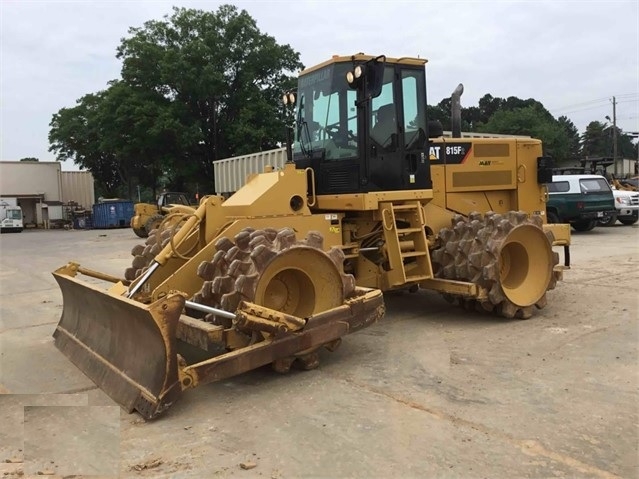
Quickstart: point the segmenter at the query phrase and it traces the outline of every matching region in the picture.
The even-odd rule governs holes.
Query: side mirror
[[[554,160],[550,157],[538,157],[537,170],[537,182],[541,184],[542,183],[548,183],[552,182],[553,169],[554,165]]]
[[[383,83],[385,61],[379,61],[379,57],[366,64],[366,73],[365,77],[366,81],[366,96],[370,98],[376,98],[381,94]]]

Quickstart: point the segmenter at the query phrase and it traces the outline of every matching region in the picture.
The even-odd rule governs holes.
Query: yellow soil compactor
[[[335,350],[344,335],[372,324],[384,315],[383,290],[428,288],[435,290],[469,310],[489,312],[508,318],[527,318],[546,304],[546,295],[569,265],[569,226],[544,224],[546,183],[551,177],[551,161],[542,155],[541,141],[528,138],[462,138],[457,131],[449,138],[426,118],[425,60],[417,58],[392,58],[358,55],[337,57],[300,73],[297,91],[284,96],[295,109],[295,139],[283,168],[254,175],[232,197],[207,196],[196,210],[151,232],[145,244],[133,248],[133,263],[120,280],[70,262],[53,273],[63,293],[63,314],[54,334],[56,346],[116,402],[151,419],[171,405],[187,389],[268,364],[283,373],[295,364],[307,369],[318,366],[320,349]],[[78,279],[79,273],[114,283],[106,290]],[[565,260],[561,265],[552,245],[564,246]]]

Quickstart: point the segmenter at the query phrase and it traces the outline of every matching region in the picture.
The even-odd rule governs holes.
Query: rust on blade
[[[68,275],[63,268],[53,273],[63,294],[63,313],[54,335],[56,347],[99,387],[129,412],[136,410],[145,418],[153,418],[171,405],[181,392],[177,371],[176,332],[180,315],[184,307],[185,298],[181,294],[173,293],[149,305],[145,305],[121,296],[111,294],[92,285],[84,283]]]

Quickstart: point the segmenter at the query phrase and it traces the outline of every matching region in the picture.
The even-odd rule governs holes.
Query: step
[[[410,252],[405,252],[401,253],[402,258],[408,258],[415,257],[426,256],[427,252],[423,251],[412,251]]]
[[[409,228],[400,228],[396,230],[397,232],[397,234],[402,234],[417,233],[425,231],[422,229],[424,228],[417,227],[413,228],[413,227]]]

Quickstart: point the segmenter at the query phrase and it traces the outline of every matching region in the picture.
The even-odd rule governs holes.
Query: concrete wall
[[[83,171],[61,172],[61,162],[36,162],[0,161],[0,198],[16,198],[18,203],[23,209],[25,224],[34,225],[42,225],[47,221],[64,218],[62,204],[74,202],[90,211],[95,202],[94,181],[92,173]]]
[[[8,161],[0,161],[0,196],[23,198],[30,198],[39,197],[46,201],[61,201],[62,194],[61,179],[61,164],[57,162],[30,162]]]

